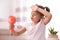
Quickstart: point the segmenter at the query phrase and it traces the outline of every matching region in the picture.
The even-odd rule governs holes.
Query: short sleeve
[[[43,21],[42,20],[41,23],[44,27],[45,25]]]

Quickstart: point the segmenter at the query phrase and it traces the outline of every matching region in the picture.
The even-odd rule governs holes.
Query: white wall
[[[8,16],[12,14],[12,1],[10,0],[0,0],[0,19],[4,20],[4,22],[1,22],[0,20],[0,25],[1,27],[0,28],[5,28],[5,29],[9,28],[8,25]]]
[[[11,13],[12,15],[12,6],[11,2],[12,4],[11,0],[0,0],[0,18],[7,18],[7,15],[8,17]]]

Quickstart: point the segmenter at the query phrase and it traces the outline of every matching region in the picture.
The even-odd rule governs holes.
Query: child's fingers
[[[32,11],[37,11],[38,7],[36,5],[32,5],[34,6],[31,6]]]
[[[20,34],[18,32],[14,32],[13,34],[14,36],[18,36]]]

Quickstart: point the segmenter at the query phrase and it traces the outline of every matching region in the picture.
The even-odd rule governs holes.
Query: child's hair
[[[50,9],[47,7],[43,7],[47,10],[46,11],[50,12]]]
[[[45,8],[46,10],[46,11],[50,12],[50,9],[48,7],[44,7],[40,5],[37,5],[38,7],[44,10]],[[44,16],[42,13],[39,15]],[[40,13],[39,11],[38,13]]]

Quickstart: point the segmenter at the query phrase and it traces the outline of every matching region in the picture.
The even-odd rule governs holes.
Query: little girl
[[[22,27],[18,32],[13,32],[14,35],[19,35],[27,31],[27,36],[28,34],[27,39],[28,40],[45,40],[45,28],[47,27],[45,27],[49,22],[51,20],[52,16],[48,7],[45,7],[37,5],[34,5],[30,8],[32,8],[31,17],[32,23],[29,23],[24,26],[26,27]]]

